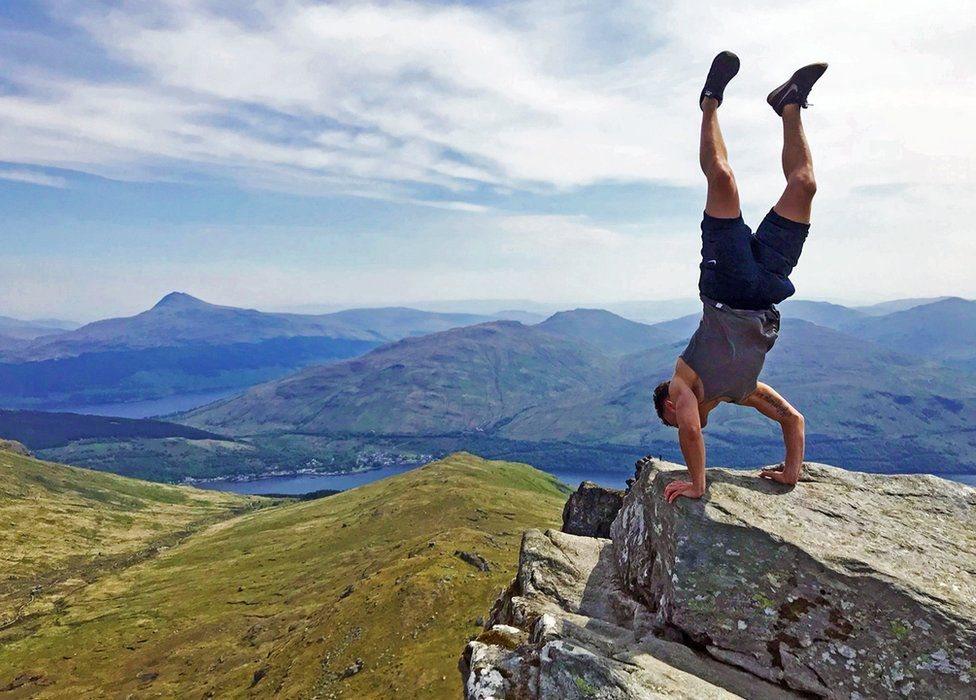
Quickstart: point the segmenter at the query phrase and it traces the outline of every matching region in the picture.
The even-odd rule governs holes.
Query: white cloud
[[[245,21],[221,14],[204,0],[167,0],[147,4],[51,6],[132,72],[118,78],[82,79],[15,62],[0,49],[0,68],[19,88],[0,95],[0,152],[23,173],[32,165],[66,167],[122,179],[178,178],[187,171],[233,178],[248,186],[306,193],[346,193],[479,214],[485,219],[475,230],[506,255],[524,257],[526,265],[477,274],[442,270],[436,295],[423,277],[431,271],[394,271],[374,281],[350,272],[350,294],[419,289],[415,297],[476,296],[489,280],[547,298],[627,298],[688,295],[695,275],[694,211],[681,232],[666,230],[656,218],[643,227],[646,238],[576,217],[503,217],[486,206],[483,191],[551,190],[611,181],[639,181],[702,187],[697,161],[698,91],[711,56],[722,47],[736,50],[744,62],[720,112],[747,213],[752,224],[775,200],[782,185],[779,124],[763,99],[794,67],[819,59],[832,64],[804,115],[820,182],[813,234],[796,278],[803,295],[827,297],[976,292],[968,208],[976,181],[976,98],[971,87],[976,15],[965,1],[864,3],[818,1],[569,3],[545,0],[474,7],[403,2],[318,4],[303,0],[252,2]],[[445,202],[431,195],[431,186],[448,191]]]
[[[37,185],[58,188],[63,188],[67,186],[67,181],[62,177],[51,175],[41,172],[24,169],[14,168],[0,168],[0,179]]]
[[[961,36],[974,25],[966,3],[886,3],[884,10],[832,0],[792,3],[620,3],[610,33],[594,38],[586,30],[607,11],[600,5],[534,2],[497,9],[405,3],[363,4],[255,3],[246,22],[219,14],[203,0],[172,0],[106,10],[98,4],[73,17],[113,57],[147,77],[136,82],[96,83],[18,71],[28,93],[0,96],[1,146],[19,161],[76,166],[118,176],[152,166],[222,167],[247,180],[340,189],[386,188],[390,183],[432,184],[466,192],[470,182],[509,187],[569,187],[616,178],[697,185],[695,99],[706,63],[717,48],[728,46],[742,54],[743,68],[723,112],[735,167],[765,190],[779,187],[777,124],[761,97],[796,65],[820,58],[833,64],[816,94],[810,129],[823,175],[835,191],[892,181],[970,182],[974,142],[968,125],[976,111],[972,90],[964,89],[974,50]],[[247,111],[249,105],[271,113]]]

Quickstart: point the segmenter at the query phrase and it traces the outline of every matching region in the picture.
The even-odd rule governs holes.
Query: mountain
[[[303,367],[356,356],[385,342],[491,320],[487,317],[470,314],[442,314],[403,308],[353,309],[319,316],[265,312],[211,304],[176,291],[162,298],[154,307],[135,316],[98,321],[74,330],[24,341],[0,338],[0,407],[48,409],[138,401],[182,394],[243,388],[284,375]]]
[[[855,309],[831,303],[805,300],[801,299],[789,299],[778,306],[784,317],[799,319],[829,328],[840,329],[846,325],[864,317],[863,313]]]
[[[697,312],[654,324],[653,327],[664,333],[679,339],[686,340],[692,336],[699,325],[702,315],[701,308]]]
[[[870,316],[881,316],[896,312],[903,311],[919,306],[941,301],[951,297],[942,297],[920,298],[909,298],[892,300],[871,305],[854,307],[855,310]]]
[[[97,321],[72,331],[60,332],[54,337],[42,338],[32,343],[17,359],[35,361],[77,356],[85,353],[199,345],[225,345],[237,343],[253,343],[270,339],[297,337],[325,337],[378,343],[493,320],[492,316],[450,313],[437,313],[397,307],[353,309],[322,315],[275,313],[211,304],[180,291],[165,295],[153,308],[134,316]]]
[[[268,435],[327,436],[375,441],[382,436],[416,437],[410,445],[444,445],[438,441],[451,435],[458,445],[476,443],[483,454],[531,455],[537,464],[554,467],[566,466],[568,446],[607,452],[611,446],[678,456],[675,434],[654,416],[650,398],[653,386],[670,375],[683,341],[620,357],[596,351],[590,343],[555,336],[538,328],[495,322],[387,345],[355,360],[314,368],[178,417],[178,421],[216,432],[250,436],[258,443]],[[810,457],[852,464],[852,468],[896,471],[919,467],[936,472],[976,472],[976,376],[894,352],[866,340],[788,317],[762,376],[807,414]],[[767,420],[752,411],[721,405],[708,425],[710,459],[733,466],[781,459],[782,441]]]
[[[502,320],[505,312],[492,316],[462,313],[437,313],[402,307],[387,307],[385,308],[372,308],[350,309],[329,314],[328,317],[347,324],[352,328],[375,335],[384,340],[396,340],[407,337],[424,335],[457,327],[472,325],[492,320]]]
[[[319,435],[339,433],[430,434],[464,431],[491,432],[499,429],[519,413],[550,405],[557,398],[588,395],[614,379],[614,362],[591,346],[514,322],[493,322],[400,341],[375,350],[358,359],[309,369],[282,380],[258,386],[239,397],[234,397],[185,414],[181,419],[191,425],[221,426],[234,435],[283,430]]]
[[[672,342],[677,339],[675,335],[657,327],[635,322],[601,309],[575,309],[577,310],[558,312],[535,327],[561,337],[587,342],[609,355],[621,355]]]
[[[64,331],[64,327],[56,324],[61,322],[27,321],[4,316],[0,316],[0,337],[18,340],[32,340],[43,336],[56,334]]]
[[[846,332],[869,339],[894,350],[932,360],[940,361],[976,371],[976,302],[954,297],[948,297],[935,302],[920,305],[880,317],[872,317],[846,324],[843,328]]]
[[[73,330],[79,328],[82,324],[71,320],[55,318],[45,318],[41,319],[35,319],[30,322],[41,326],[64,331]]]
[[[334,697],[369,698],[458,696],[457,655],[485,614],[485,605],[515,573],[518,541],[522,529],[556,527],[567,490],[550,476],[525,465],[487,461],[462,453],[416,470],[326,498],[303,502],[285,502],[158,485],[41,462],[7,452],[0,455],[0,552],[18,565],[0,567],[0,687],[15,697]]]
[[[34,451],[67,445],[77,440],[186,438],[192,440],[221,440],[221,436],[184,425],[162,421],[145,419],[131,419],[64,413],[54,413],[0,409],[0,436],[21,442]]]
[[[30,342],[27,340],[0,335],[0,357],[5,353],[12,353],[26,346]]]
[[[504,320],[517,321],[526,325],[532,325],[537,324],[545,320],[545,315],[532,312],[515,309],[505,309],[492,313],[489,317],[499,320]]]
[[[301,336],[331,337],[379,342],[385,338],[328,316],[305,316],[290,314],[265,313],[254,310],[214,305],[183,293],[174,292],[165,296],[151,309],[131,317],[107,319],[88,324],[78,329],[32,343],[21,355],[23,359],[34,361],[77,356],[88,353],[123,350],[139,350],[162,347],[176,347],[197,344],[222,345],[245,342],[251,343],[274,338]]]

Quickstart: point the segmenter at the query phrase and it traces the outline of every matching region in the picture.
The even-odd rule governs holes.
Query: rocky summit
[[[680,499],[671,506],[663,498],[665,485],[686,473],[681,466],[645,458],[612,519],[608,539],[532,529],[523,535],[517,576],[495,602],[483,632],[466,646],[460,662],[465,698],[760,698],[817,697],[853,700],[872,698],[976,698],[976,490],[931,476],[886,476],[857,473],[819,464],[805,464],[802,480],[794,488],[758,478],[756,472],[709,469],[709,490],[701,500]],[[585,500],[599,503],[611,497],[588,493]]]

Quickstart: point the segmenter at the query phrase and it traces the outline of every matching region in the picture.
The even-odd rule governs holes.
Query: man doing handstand
[[[704,311],[700,325],[676,363],[673,377],[657,386],[653,394],[656,413],[665,424],[676,428],[691,480],[673,480],[664,491],[669,503],[680,497],[699,498],[705,491],[705,449],[702,430],[712,409],[723,401],[753,408],[781,425],[786,449],[785,462],[777,468],[763,470],[760,475],[788,485],[797,483],[803,461],[805,433],[803,416],[771,387],[758,381],[766,354],[777,340],[781,315],[775,306],[796,292],[788,277],[798,261],[810,227],[811,205],[816,188],[811,157],[799,114],[812,87],[828,67],[824,62],[798,69],[787,82],[772,91],[766,100],[782,119],[784,134],[782,164],[787,186],[779,199],[754,232],[743,222],[737,188],[718,121],[718,112],[726,85],[739,71],[739,58],[727,50],[715,56],[700,97],[702,117],[699,160],[707,181],[707,197],[702,225],[702,257],[699,286]]]

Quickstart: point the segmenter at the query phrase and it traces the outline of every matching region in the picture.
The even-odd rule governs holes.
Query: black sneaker
[[[740,65],[740,60],[735,54],[729,51],[722,51],[714,58],[707,76],[704,87],[700,95],[699,102],[700,108],[705,98],[715,98],[721,105],[725,87],[738,72]]]
[[[789,80],[772,91],[767,97],[767,101],[777,114],[782,116],[783,108],[789,104],[798,104],[802,108],[806,108],[809,93],[816,81],[821,77],[828,67],[828,63],[816,63],[804,67],[796,71]]]

